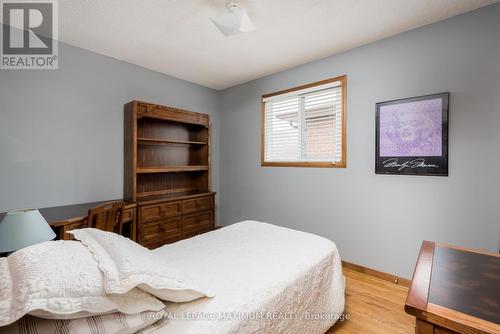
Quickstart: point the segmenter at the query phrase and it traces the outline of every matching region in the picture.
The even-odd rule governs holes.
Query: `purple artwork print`
[[[380,157],[402,157],[413,156],[417,157],[432,156],[442,156],[442,98],[426,100],[389,105],[380,107]]]

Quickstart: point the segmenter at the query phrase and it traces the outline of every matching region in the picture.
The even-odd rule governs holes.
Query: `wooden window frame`
[[[346,117],[347,82],[347,75],[343,75],[341,76],[324,80],[279,91],[267,94],[261,96],[261,166],[268,167],[299,167],[334,168],[347,168],[347,157],[346,126],[347,122]],[[274,96],[322,85],[330,83],[340,81],[342,88],[342,152],[341,161],[337,162],[334,164],[330,162],[316,162],[312,161],[310,162],[306,161],[302,162],[265,162],[265,106],[264,99]]]

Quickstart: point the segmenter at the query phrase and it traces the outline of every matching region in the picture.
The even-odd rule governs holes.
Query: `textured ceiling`
[[[495,0],[240,0],[240,4],[246,8],[257,28],[256,32],[224,37],[208,19],[224,11],[225,0],[65,0],[60,2],[60,39],[64,42],[215,89],[222,89],[365,44],[499,1]]]

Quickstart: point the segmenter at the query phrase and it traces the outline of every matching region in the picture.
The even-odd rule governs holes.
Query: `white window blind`
[[[342,86],[341,81],[334,82],[305,89],[278,95],[262,99],[265,105],[264,116],[264,156],[265,162],[328,162],[335,163],[342,160]]]

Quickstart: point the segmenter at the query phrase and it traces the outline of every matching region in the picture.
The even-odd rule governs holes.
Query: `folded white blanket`
[[[178,270],[173,266],[162,261],[158,255],[121,235],[92,228],[86,228],[69,232],[77,239],[81,241],[93,254],[105,276],[105,289],[107,293],[120,294],[125,293],[136,287],[141,289],[163,300],[177,302],[187,302],[203,297],[211,297],[215,295],[195,279]]]

